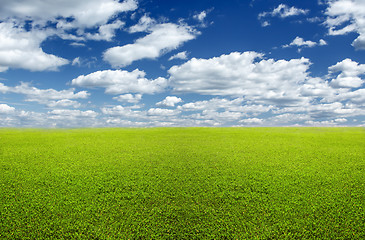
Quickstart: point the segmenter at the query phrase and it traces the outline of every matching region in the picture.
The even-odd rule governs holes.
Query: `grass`
[[[152,128],[148,129],[78,129],[68,130],[0,129],[0,239],[365,239],[365,132],[363,128]]]

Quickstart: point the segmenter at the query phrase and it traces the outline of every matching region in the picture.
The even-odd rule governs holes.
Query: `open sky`
[[[365,0],[311,0],[305,1],[283,0],[179,0],[9,0],[0,0],[0,127],[139,127],[162,126],[365,126]]]

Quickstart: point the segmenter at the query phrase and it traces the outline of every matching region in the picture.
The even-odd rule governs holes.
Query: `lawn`
[[[312,239],[365,239],[365,128],[160,128],[138,129],[107,129],[67,129],[61,130],[39,129],[0,129],[0,239]]]

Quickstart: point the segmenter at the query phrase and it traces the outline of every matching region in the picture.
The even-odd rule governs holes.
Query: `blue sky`
[[[0,127],[139,127],[174,126],[365,126],[365,1],[357,0],[265,1],[216,0],[186,1],[156,0],[66,0],[62,1],[46,0],[0,0]]]

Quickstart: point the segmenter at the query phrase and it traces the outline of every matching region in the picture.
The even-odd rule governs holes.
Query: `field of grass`
[[[80,129],[66,130],[0,129],[0,239],[312,239],[365,239],[365,130],[361,128],[152,128],[148,129]]]

